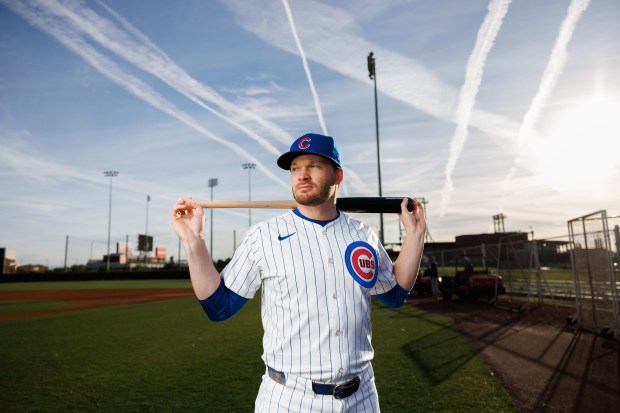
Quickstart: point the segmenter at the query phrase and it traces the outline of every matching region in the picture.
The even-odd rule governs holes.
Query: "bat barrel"
[[[403,197],[349,197],[337,199],[337,206],[340,210],[353,213],[399,213],[401,210],[400,204],[401,205]],[[408,203],[407,207],[410,212],[412,212],[414,207],[412,198],[408,198]]]

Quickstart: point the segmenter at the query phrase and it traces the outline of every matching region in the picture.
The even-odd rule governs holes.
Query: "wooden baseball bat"
[[[400,205],[404,197],[349,197],[345,198],[337,198],[336,204],[338,209],[342,211],[356,213],[396,213],[400,212]],[[202,208],[262,208],[285,209],[292,209],[298,206],[295,200],[269,200],[265,201],[198,201]],[[408,197],[408,211],[413,212],[413,200]]]

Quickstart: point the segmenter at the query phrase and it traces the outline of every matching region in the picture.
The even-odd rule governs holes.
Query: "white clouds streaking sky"
[[[119,170],[113,181],[112,242],[134,241],[145,228],[147,194],[151,196],[148,227],[156,245],[168,247],[170,255],[177,255],[177,241],[168,222],[168,210],[178,195],[209,199],[208,178],[218,177],[215,199],[248,199],[248,172],[240,167],[248,161],[259,165],[251,174],[252,199],[290,199],[287,173],[278,169],[274,161],[301,133],[329,131],[343,152],[347,196],[367,196],[377,194],[373,82],[368,77],[366,57],[373,50],[376,61],[384,196],[425,196],[433,239],[451,241],[455,235],[493,231],[492,215],[504,213],[507,230],[534,230],[539,238],[565,235],[567,220],[604,208],[612,215],[620,213],[618,123],[612,121],[620,110],[620,39],[617,31],[620,3],[608,0],[429,2],[416,0],[339,2],[231,0],[216,2],[127,2],[115,0],[0,0],[0,232],[0,246],[16,250],[19,262],[62,266],[65,236],[70,236],[69,265],[100,257],[106,251],[109,180],[102,175],[104,170]],[[225,258],[247,228],[247,210],[218,210],[214,212],[215,257]],[[387,217],[386,241],[398,239],[396,217]],[[253,210],[253,222],[280,211]],[[378,217],[367,216],[363,219],[378,227]]]
[[[461,152],[465,144],[472,111],[475,104],[475,99],[483,76],[484,65],[510,5],[510,0],[493,0],[489,3],[488,12],[479,30],[475,46],[467,64],[464,83],[461,89],[456,115],[456,125],[453,137],[451,141],[448,161],[446,165],[445,178],[440,208],[440,216],[444,216],[453,188],[452,175]]]

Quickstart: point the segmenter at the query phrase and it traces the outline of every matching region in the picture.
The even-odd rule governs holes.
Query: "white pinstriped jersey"
[[[367,367],[374,354],[371,342],[370,296],[387,292],[396,285],[391,261],[374,232],[363,223],[340,212],[339,217],[324,226],[290,212],[260,223],[250,229],[222,274],[226,287],[243,297],[252,298],[258,289],[262,287],[262,321],[264,329],[263,343],[265,364],[276,370],[321,382],[336,382],[359,374]],[[354,279],[344,257],[352,257],[350,245],[356,246],[361,240],[375,251],[375,263],[365,259],[362,249],[361,266],[366,264],[376,269],[376,282],[369,289]]]

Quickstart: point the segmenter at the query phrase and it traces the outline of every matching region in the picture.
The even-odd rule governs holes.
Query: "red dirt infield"
[[[81,290],[62,290],[0,291],[0,301],[54,301],[65,303],[64,307],[27,312],[0,315],[0,321],[26,318],[54,314],[79,311],[95,308],[131,304],[136,304],[194,296],[193,290],[185,288],[171,289],[103,289]]]

